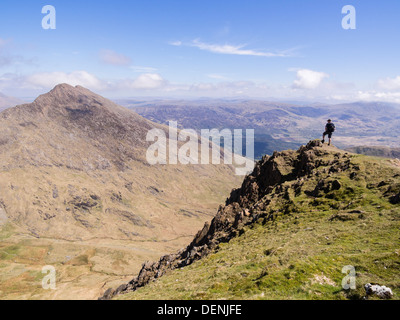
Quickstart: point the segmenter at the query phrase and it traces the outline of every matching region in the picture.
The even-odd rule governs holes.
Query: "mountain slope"
[[[322,146],[319,141],[314,141],[298,150],[276,153],[271,157],[264,157],[257,165],[253,173],[246,178],[241,188],[233,191],[225,206],[220,208],[216,216],[210,224],[206,224],[187,248],[175,254],[162,257],[158,263],[145,263],[135,279],[113,291],[109,289],[103,298],[132,299],[333,299],[360,298],[366,295],[363,286],[369,282],[390,286],[398,299],[400,292],[400,217],[399,213],[400,193],[400,165],[396,161],[371,158],[347,153],[333,147]],[[343,266],[355,266],[357,289],[348,291],[342,289]]]
[[[232,186],[236,186],[239,180],[232,166],[220,165],[184,165],[150,166],[146,159],[146,151],[151,143],[146,141],[146,134],[153,128],[168,130],[163,126],[156,124],[84,88],[64,84],[57,86],[50,92],[37,98],[33,103],[14,107],[0,113],[0,228],[0,251],[5,253],[1,260],[6,267],[0,282],[3,297],[20,298],[24,295],[29,298],[96,298],[103,284],[139,270],[142,259],[151,259],[183,246],[213,213]],[[33,280],[41,275],[40,268],[47,264],[55,265],[63,276],[63,286],[56,292],[44,292],[29,276],[27,281],[18,280],[21,275],[34,274]],[[38,251],[39,256],[34,258],[30,254]],[[17,270],[22,267],[29,269],[21,273]],[[15,283],[20,284],[22,288],[15,288]]]
[[[362,154],[370,156],[380,157],[391,158],[400,158],[400,148],[391,148],[383,146],[360,146],[356,147],[348,148],[346,150],[353,153]]]

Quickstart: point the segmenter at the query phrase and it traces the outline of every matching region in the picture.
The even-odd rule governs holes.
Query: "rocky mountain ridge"
[[[218,250],[219,244],[227,242],[241,234],[244,227],[261,220],[265,222],[274,220],[278,214],[293,214],[297,211],[292,199],[304,191],[310,197],[317,199],[331,193],[332,198],[335,192],[344,188],[341,182],[333,177],[338,173],[347,175],[349,179],[357,179],[361,175],[360,166],[352,161],[353,155],[333,147],[324,147],[318,139],[302,147],[297,151],[276,152],[271,157],[267,156],[257,163],[254,172],[245,178],[241,188],[233,190],[225,205],[220,207],[217,214],[211,223],[206,223],[201,231],[200,230],[189,246],[177,253],[164,256],[156,263],[146,262],[143,266],[137,277],[127,284],[121,286],[115,290],[111,289],[106,291],[102,299],[109,299],[117,295],[134,291],[161,277],[172,270],[187,266]],[[353,219],[353,214],[362,214],[361,210],[351,210],[351,203],[343,207],[330,219]],[[399,203],[400,189],[398,185],[394,185],[386,192],[385,197],[393,204]],[[312,190],[302,190],[304,184],[311,179],[316,179],[317,183]],[[280,203],[278,212],[273,206],[275,202]]]

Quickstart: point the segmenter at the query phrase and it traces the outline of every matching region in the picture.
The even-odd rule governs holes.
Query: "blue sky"
[[[246,1],[232,0],[194,1],[190,0],[92,1],[63,1],[1,0],[0,7],[0,90],[4,94],[22,97],[32,97],[47,91],[58,82],[66,82],[75,85],[79,84],[111,98],[134,97],[166,97],[179,98],[214,97],[227,98],[242,97],[289,100],[339,101],[356,100],[400,102],[400,65],[399,61],[400,2],[396,0],[379,1],[375,0],[294,0],[276,1],[258,0]],[[356,10],[356,30],[342,29],[342,8],[346,5],[353,5]],[[56,30],[42,29],[42,8],[47,4],[56,8]]]

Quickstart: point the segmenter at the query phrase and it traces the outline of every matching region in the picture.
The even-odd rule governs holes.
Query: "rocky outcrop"
[[[381,299],[390,299],[393,297],[393,293],[391,289],[385,286],[381,286],[376,284],[374,285],[369,283],[364,286],[367,295],[367,299],[370,296],[376,296],[380,298]]]
[[[393,204],[399,204],[400,202],[400,193],[397,193],[399,194],[393,196],[390,198],[390,202]]]
[[[157,262],[145,262],[137,277],[128,283],[121,286],[115,290],[111,289],[107,290],[101,299],[110,299],[116,295],[132,291],[144,286],[150,282],[157,279],[169,271],[187,266],[207,255],[216,249],[220,243],[227,242],[240,233],[244,226],[260,218],[260,214],[257,208],[257,203],[266,195],[272,192],[274,188],[286,181],[294,180],[295,181],[304,176],[312,174],[312,170],[316,167],[315,159],[328,151],[322,149],[320,141],[313,141],[296,151],[275,152],[271,157],[266,156],[257,163],[253,173],[247,176],[239,189],[233,190],[225,205],[220,207],[211,223],[206,223],[194,238],[190,245],[174,254],[164,256]]]
[[[294,210],[291,206],[291,197],[301,193],[304,184],[307,180],[316,182],[314,191],[304,190],[305,194],[316,199],[323,195],[327,197],[333,193],[344,188],[341,182],[332,176],[345,171],[350,178],[360,170],[356,165],[351,163],[351,154],[339,151],[335,152],[330,149],[324,148],[320,141],[316,140],[309,143],[296,151],[275,152],[272,156],[265,156],[257,163],[253,172],[245,178],[241,188],[232,191],[230,196],[226,201],[225,206],[221,206],[211,223],[206,223],[194,238],[190,245],[174,254],[164,256],[157,262],[145,262],[137,277],[127,284],[121,286],[115,290],[109,289],[101,299],[110,299],[119,294],[133,291],[159,278],[169,271],[187,266],[216,250],[220,243],[224,243],[241,234],[244,227],[260,219],[269,220],[274,219],[274,213],[267,209],[271,201],[282,201],[283,205],[280,210],[284,213],[290,213]],[[363,211],[341,211],[331,217],[330,221],[338,220],[343,221],[364,218]]]

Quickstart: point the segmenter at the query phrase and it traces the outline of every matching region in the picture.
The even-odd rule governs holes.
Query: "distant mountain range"
[[[165,124],[171,120],[177,121],[181,127],[199,130],[211,128],[222,129],[254,129],[256,134],[256,155],[259,159],[263,155],[290,148],[295,150],[301,145],[312,139],[321,138],[327,119],[332,119],[336,125],[337,131],[334,136],[334,144],[342,148],[364,145],[379,145],[394,147],[400,145],[400,138],[397,132],[400,120],[400,105],[385,103],[367,103],[361,102],[333,105],[313,104],[309,106],[251,100],[232,100],[168,101],[160,100],[152,101],[118,100],[119,103],[133,110],[146,118],[158,123]]]
[[[5,95],[0,92],[0,112],[10,107],[16,106],[17,105],[23,103],[23,101],[17,98],[11,97],[9,97]]]

